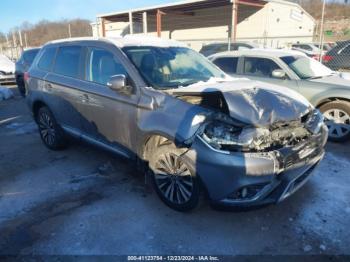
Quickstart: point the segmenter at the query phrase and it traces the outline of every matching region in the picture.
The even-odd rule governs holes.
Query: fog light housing
[[[240,201],[252,200],[258,197],[259,195],[268,184],[266,183],[264,184],[259,184],[243,187],[234,192],[230,194],[228,198],[229,200]]]

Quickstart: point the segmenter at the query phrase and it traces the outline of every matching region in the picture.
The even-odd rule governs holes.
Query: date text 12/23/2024
[[[220,261],[219,257],[215,256],[210,256],[205,255],[201,256],[128,256],[127,259],[129,261]]]

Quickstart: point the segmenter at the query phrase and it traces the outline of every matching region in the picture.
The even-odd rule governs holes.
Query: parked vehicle
[[[208,44],[203,46],[199,52],[205,56],[209,56],[220,52],[228,51],[229,46],[228,43],[211,43],[213,44]],[[245,42],[238,42],[234,43],[231,43],[230,46],[230,51],[246,49],[258,48],[260,46],[259,45],[255,43]]]
[[[325,65],[334,70],[343,70],[347,71],[350,70],[350,41],[346,41],[342,42],[338,42],[336,46],[329,51],[323,56],[322,60]]]
[[[7,56],[0,54],[0,84],[6,84],[13,83],[15,82],[14,73],[15,69],[15,65]]]
[[[281,50],[263,50],[255,49],[255,50],[232,52],[228,52],[215,55],[209,58],[218,66],[227,73],[233,76],[244,76],[254,80],[258,80],[283,86],[290,88],[302,94],[316,107],[320,109],[326,118],[326,123],[329,129],[329,139],[338,142],[350,139],[350,80],[348,75],[335,72],[326,67],[319,62],[295,51]]]
[[[326,52],[332,49],[331,43],[323,43],[322,45],[322,51],[325,52]],[[321,47],[320,43],[313,43],[313,45],[317,47],[319,49],[321,49],[320,47]]]
[[[91,38],[61,40],[49,43],[42,48],[29,70],[27,100],[38,125],[42,140],[48,148],[56,150],[66,146],[66,135],[70,135],[124,156],[146,167],[160,198],[170,207],[181,211],[193,209],[198,203],[201,190],[206,191],[214,204],[228,206],[251,206],[278,202],[288,197],[303,185],[322,158],[327,137],[327,129],[323,122],[323,117],[304,97],[289,89],[247,80],[232,81],[230,77],[198,53],[175,41],[144,37],[129,36],[122,38],[96,40]]]
[[[26,92],[25,88],[24,77],[25,72],[27,72],[33,61],[38,52],[39,52],[40,48],[31,48],[33,49],[28,49],[23,51],[20,58],[19,59],[16,63],[15,66],[15,77],[18,89],[21,95],[25,97]]]
[[[299,44],[293,44],[292,46],[292,50],[300,51],[308,56],[317,60],[319,60],[320,56],[324,54],[324,51],[321,51],[319,47],[318,48],[315,44],[309,43],[303,43]]]

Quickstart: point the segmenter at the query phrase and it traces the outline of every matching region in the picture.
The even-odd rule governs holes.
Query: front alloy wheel
[[[158,149],[154,156],[152,163],[152,167],[155,189],[160,197],[167,205],[176,210],[181,211],[187,211],[197,206],[199,199],[199,187],[197,179],[193,174],[193,173],[180,151],[172,146],[163,146]]]
[[[325,124],[327,125],[329,132],[329,138],[331,141],[340,142],[347,140],[350,136],[350,103],[343,101],[334,101],[324,105],[319,109],[322,111],[325,118]]]

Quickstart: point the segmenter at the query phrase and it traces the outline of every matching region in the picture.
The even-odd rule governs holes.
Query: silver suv
[[[146,175],[151,177],[158,195],[168,206],[181,211],[190,210],[198,204],[200,193],[205,191],[214,204],[226,206],[252,206],[279,202],[292,194],[307,181],[311,173],[323,157],[327,134],[322,115],[305,99],[294,91],[281,87],[276,90],[275,86],[247,80],[234,80],[198,53],[175,41],[131,36],[117,39],[70,39],[48,43],[43,47],[33,63],[26,78],[28,89],[27,101],[38,125],[41,137],[45,145],[53,150],[62,149],[67,145],[67,135],[79,138],[133,160],[147,168]]]

